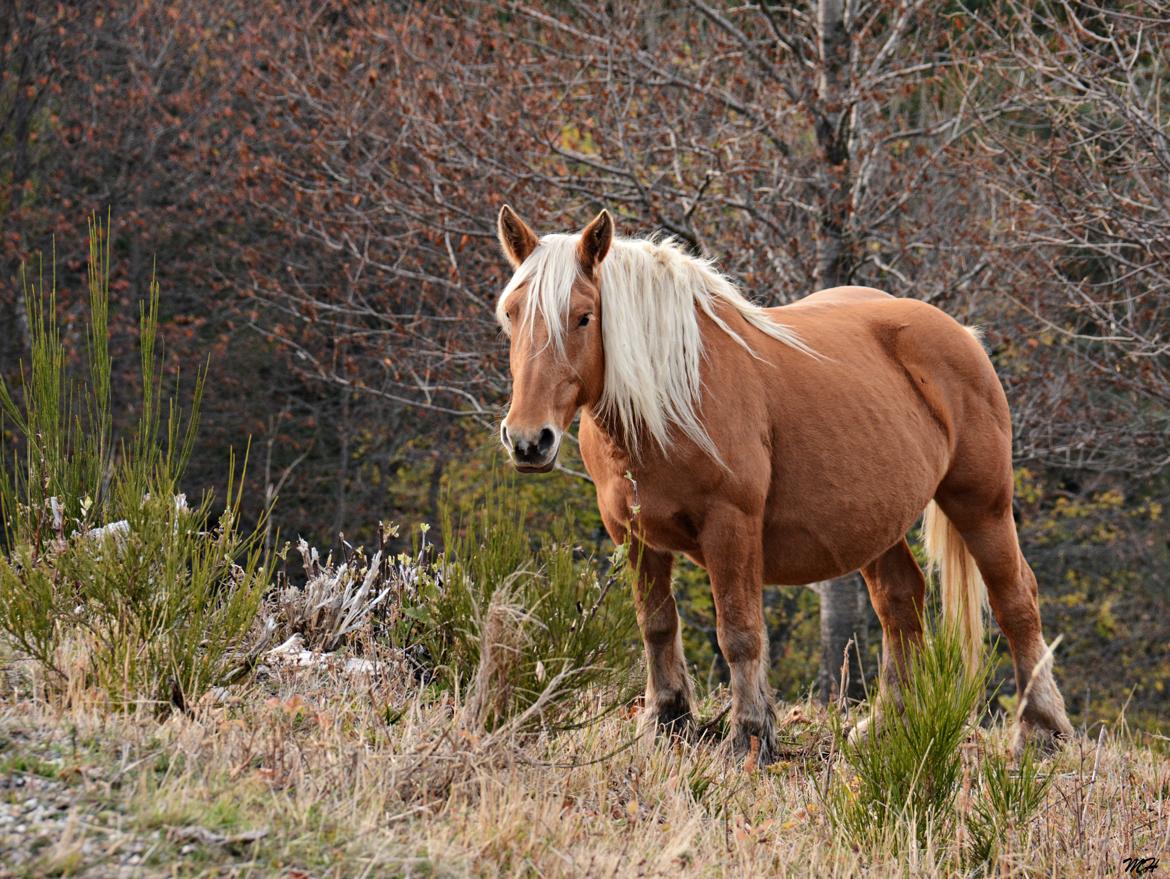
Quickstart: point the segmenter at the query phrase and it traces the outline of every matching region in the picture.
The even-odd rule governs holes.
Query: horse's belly
[[[839,459],[825,463],[825,473],[817,473],[806,459],[804,472],[775,485],[765,512],[763,531],[765,582],[776,584],[801,584],[845,575],[866,565],[904,537],[932,498],[943,468],[930,454],[915,455],[907,450],[896,466],[879,460],[885,456],[873,451],[854,467]]]
[[[778,584],[800,584],[844,575],[865,565],[899,541],[922,513],[948,468],[949,450],[946,432],[905,385],[905,379],[890,368],[874,364],[881,394],[851,375],[843,375],[837,385],[801,401],[785,400],[786,418],[777,431],[772,478],[765,509],[763,535],[766,581]]]
[[[767,527],[764,536],[764,582],[773,585],[800,585],[843,576],[861,568],[899,541],[911,527],[920,511],[893,516],[880,525],[859,527],[841,522],[821,526],[785,523]]]

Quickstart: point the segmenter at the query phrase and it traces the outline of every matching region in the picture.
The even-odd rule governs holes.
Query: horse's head
[[[498,234],[505,255],[516,271],[497,308],[497,316],[510,341],[510,368],[513,381],[511,404],[501,427],[501,438],[516,468],[525,472],[543,472],[553,468],[562,437],[580,408],[597,403],[604,383],[604,356],[601,325],[601,299],[598,285],[599,269],[612,241],[614,227],[610,214],[604,210],[577,236],[550,236],[542,241],[506,204],[499,213]]]

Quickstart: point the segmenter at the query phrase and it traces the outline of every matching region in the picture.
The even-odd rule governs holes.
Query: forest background
[[[220,483],[229,448],[251,447],[245,506],[254,520],[275,499],[271,543],[302,536],[319,545],[372,542],[381,522],[436,522],[444,495],[469,503],[505,467],[495,433],[508,393],[506,352],[492,310],[509,272],[494,240],[495,211],[507,200],[540,232],[575,230],[607,206],[624,234],[669,233],[718,263],[755,301],[778,305],[834,283],[862,283],[931,302],[981,330],[1013,405],[1021,540],[1039,578],[1047,632],[1063,635],[1057,667],[1072,713],[1082,723],[1126,714],[1163,730],[1170,696],[1170,546],[1165,515],[1170,483],[1170,6],[1166,3],[877,2],[765,3],[664,2],[213,2],[66,3],[14,0],[0,12],[0,373],[13,385],[30,346],[21,267],[56,275],[61,322],[83,350],[88,215],[112,213],[115,360],[129,369],[113,383],[118,417],[133,421],[136,303],[159,278],[166,361],[187,381],[211,358],[201,437],[185,486],[193,495]],[[843,643],[861,636],[853,688],[875,672],[878,631],[856,579],[767,592],[775,682],[785,696],[836,689]],[[584,548],[606,547],[591,492],[570,449],[562,471],[514,484],[537,532],[568,514]],[[720,676],[711,603],[703,573],[685,567],[679,581],[690,655],[701,678]]]

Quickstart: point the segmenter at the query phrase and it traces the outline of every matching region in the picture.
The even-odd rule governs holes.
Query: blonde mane
[[[773,321],[762,308],[746,300],[731,281],[711,266],[713,262],[688,255],[674,239],[614,239],[601,267],[602,329],[605,352],[605,384],[598,413],[620,425],[635,457],[643,431],[663,452],[669,447],[671,428],[677,428],[716,460],[722,460],[696,412],[702,393],[700,367],[704,352],[697,312],[701,311],[732,339],[756,357],[749,344],[717,314],[718,303],[733,308],[744,320],[769,337],[806,354],[816,356],[791,328]],[[554,234],[542,237],[534,251],[522,263],[499,298],[496,315],[506,333],[512,332],[503,305],[512,292],[527,281],[527,296],[520,324],[531,332],[538,314],[548,328],[548,343],[562,357],[571,290],[580,270],[577,251],[580,235]]]

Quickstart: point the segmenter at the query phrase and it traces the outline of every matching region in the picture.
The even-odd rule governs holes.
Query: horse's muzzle
[[[521,472],[547,472],[554,467],[561,439],[560,431],[549,425],[534,430],[512,429],[505,423],[501,428],[501,438],[517,470]]]

